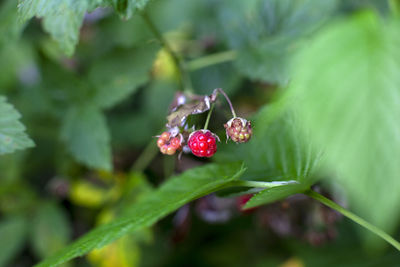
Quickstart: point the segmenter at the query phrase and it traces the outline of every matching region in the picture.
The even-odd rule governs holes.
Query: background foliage
[[[395,266],[400,260],[398,252],[334,212],[299,194],[313,187],[399,239],[399,203],[400,99],[399,5],[396,1],[238,0],[164,0],[18,0],[4,0],[0,4],[0,193],[0,266],[53,266],[59,264],[67,266],[189,266],[322,266]],[[218,102],[209,127],[223,139],[213,160],[201,160],[185,154],[181,160],[157,154],[154,136],[162,132],[168,110],[176,92],[182,89],[182,74],[168,50],[157,39],[145,18],[150,18],[176,53],[181,57],[196,94],[210,94],[214,88],[223,88],[233,100],[238,114],[252,120],[254,135],[249,144],[226,144],[222,125],[230,118],[225,102]],[[244,186],[247,181],[271,183],[274,187],[265,189]],[[202,127],[204,115],[197,115],[190,119],[191,124]]]

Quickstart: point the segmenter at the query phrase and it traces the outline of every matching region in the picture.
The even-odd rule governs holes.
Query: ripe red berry
[[[217,148],[216,139],[220,139],[217,136],[208,130],[199,130],[194,132],[189,136],[189,138],[188,145],[194,155],[200,157],[210,157],[214,155],[217,150]]]
[[[245,195],[239,196],[236,203],[238,210],[244,214],[248,214],[254,211],[257,208],[252,208],[244,210],[243,209],[243,208],[245,205],[253,196],[252,194],[247,194]]]

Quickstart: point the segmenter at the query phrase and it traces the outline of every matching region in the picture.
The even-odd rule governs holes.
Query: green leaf
[[[18,120],[22,117],[17,110],[10,104],[6,102],[6,98],[0,95],[0,155],[15,152],[13,151],[29,148],[34,146],[33,142],[28,136],[25,132],[25,126]]]
[[[290,57],[294,51],[296,51],[301,44],[301,38],[315,31],[320,25],[326,21],[335,10],[337,5],[337,0],[320,1],[306,0],[251,0],[247,1],[235,0],[224,0],[221,5],[218,17],[224,34],[228,40],[230,46],[238,51],[238,58],[235,62],[235,65],[240,72],[254,80],[259,80],[276,83],[285,84],[288,80],[289,76],[288,69],[290,62]]]
[[[21,20],[25,21],[30,19],[35,16],[39,18],[43,18],[43,28],[56,40],[67,55],[72,55],[79,38],[80,27],[81,27],[85,13],[86,12],[93,9],[101,4],[103,0],[81,0],[77,1],[73,0],[19,0],[18,7]]]
[[[280,101],[275,104],[265,106],[256,116],[252,121],[253,131],[253,138],[247,143],[239,146],[232,143],[228,146],[222,147],[220,151],[215,155],[215,159],[220,162],[243,160],[248,169],[243,179],[250,180],[277,181],[295,180],[308,185],[312,185],[315,181],[314,173],[320,157],[313,151],[311,144],[306,143],[298,134],[299,127],[295,116],[291,113],[284,111]]]
[[[80,162],[85,164],[90,167],[108,170],[112,170],[111,158],[110,138],[108,128],[103,113],[97,108],[91,105],[85,106],[75,106],[70,108],[64,119],[61,133],[61,137],[74,157]]]
[[[285,198],[298,193],[302,193],[309,188],[303,184],[298,183],[300,184],[288,184],[286,185],[269,188],[266,189],[256,194],[245,204],[244,209],[252,208],[257,206],[271,203]]]
[[[89,73],[89,79],[96,88],[96,92],[93,101],[95,104],[102,108],[107,108],[111,107],[127,97],[148,81],[150,77],[150,72],[155,56],[158,47],[154,45],[147,45],[134,49],[132,50],[120,50],[110,54],[95,63]]]
[[[53,203],[44,203],[38,207],[37,213],[35,215],[32,222],[31,244],[36,255],[40,258],[44,258],[63,248],[69,240],[71,235],[71,227],[65,212],[60,207]]]
[[[141,10],[143,10],[150,0],[107,0],[114,8],[118,13],[126,19],[132,18],[131,17],[131,16]]]
[[[19,23],[17,19],[17,8],[14,0],[5,0],[7,1],[2,1],[0,9],[0,47],[8,43],[17,39],[21,33],[25,25],[23,23]]]
[[[398,33],[399,24],[394,25],[383,22],[373,12],[365,12],[328,27],[313,39],[299,56],[294,67],[294,77],[290,91],[294,96],[293,104],[298,112],[299,118],[312,139],[318,146],[325,149],[326,169],[335,173],[335,178],[344,186],[353,209],[367,220],[388,231],[393,231],[399,219],[400,183],[400,126],[399,122],[400,114],[400,37]]]
[[[99,227],[93,230],[72,244],[53,256],[42,262],[37,266],[55,266],[74,258],[83,255],[96,248],[100,248],[121,237],[138,229],[150,226],[163,217],[174,211],[185,204],[193,200],[218,190],[229,185],[229,183],[238,178],[244,171],[243,166],[237,164],[223,164],[225,165],[210,164],[189,170],[178,176],[171,178],[158,189],[142,199],[130,208],[124,215],[108,224]]]
[[[0,251],[1,249],[0,258],[0,266],[10,266],[9,263],[21,250],[23,247],[27,232],[28,226],[24,219],[20,217],[11,217],[6,219],[5,219],[0,222]]]

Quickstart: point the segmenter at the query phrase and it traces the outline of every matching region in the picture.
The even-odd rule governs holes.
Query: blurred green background
[[[122,210],[150,192],[170,176],[209,162],[184,154],[181,160],[156,153],[154,136],[160,134],[165,124],[168,108],[180,86],[179,72],[167,51],[161,47],[141,15],[121,12],[126,1],[109,1],[114,8],[106,4],[84,15],[78,43],[73,53],[74,41],[68,39],[61,43],[62,36],[50,35],[58,20],[35,19],[24,23],[18,21],[16,0],[2,0],[0,6],[0,94],[18,110],[35,147],[0,156],[0,266],[32,266],[97,225],[112,221]],[[362,242],[359,226],[345,219],[339,214],[301,195],[296,195],[282,201],[245,212],[240,210],[248,196],[226,198],[213,194],[186,205],[153,226],[125,236],[109,245],[63,265],[112,267],[147,266],[271,266],[290,267],[323,266],[400,266],[400,254],[386,246],[371,247]],[[308,40],[335,21],[352,16],[365,9],[373,10],[384,20],[391,15],[387,1],[337,0],[249,0],[155,0],[147,3],[146,12],[174,50],[186,61],[195,94],[210,94],[214,88],[223,88],[231,98],[239,114],[251,118],[286,88],[292,78],[292,58]],[[219,108],[213,115],[210,128],[215,129],[222,139],[215,162],[250,160],[250,176],[262,170],[262,147],[257,143],[242,148],[226,143],[222,125],[229,117],[229,110],[220,103]],[[323,180],[315,188],[344,205],[348,204],[342,187],[335,182]],[[389,229],[399,237],[398,218],[394,214]],[[201,127],[204,116],[200,114],[191,122]]]

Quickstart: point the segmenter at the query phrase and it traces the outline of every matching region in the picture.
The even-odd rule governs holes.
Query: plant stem
[[[212,103],[206,119],[206,121],[203,129],[207,130],[208,126],[212,111],[213,111],[215,104],[216,103]]]
[[[154,35],[158,40],[167,52],[170,54],[179,73],[181,86],[183,90],[184,91],[188,93],[193,93],[193,90],[191,80],[188,72],[187,72],[185,63],[182,58],[178,54],[174,52],[172,48],[168,42],[164,37],[157,27],[153,22],[149,15],[144,11],[141,13],[142,17]]]
[[[388,0],[388,5],[391,12],[394,17],[399,17],[400,15],[400,1],[398,0]]]
[[[139,156],[136,160],[132,167],[131,166],[131,171],[137,171],[141,172],[145,170],[146,168],[151,162],[157,154],[158,149],[154,141],[149,142],[147,145]]]
[[[254,181],[238,180],[234,180],[230,186],[242,186],[246,187],[263,188],[269,188],[286,185],[291,184],[295,184],[299,182],[293,180],[291,181],[280,181],[270,182]]]
[[[312,198],[333,209],[339,212],[348,218],[362,226],[380,237],[396,248],[396,249],[400,251],[400,243],[388,234],[382,230],[366,221],[365,220],[346,209],[337,204],[329,199],[316,192],[312,190],[310,190],[304,193],[304,194]]]
[[[199,69],[218,64],[233,60],[235,59],[237,55],[236,51],[224,51],[226,52],[221,52],[198,58],[188,62],[188,68],[190,71],[194,71]]]
[[[218,88],[218,91],[224,96],[230,107],[231,112],[234,118],[237,117],[235,111],[231,102],[229,98],[225,92],[220,88]]]

